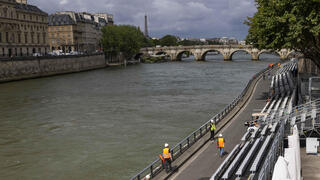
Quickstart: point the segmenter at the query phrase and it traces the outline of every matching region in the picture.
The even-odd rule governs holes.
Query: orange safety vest
[[[162,154],[164,159],[168,159],[172,157],[171,156],[169,148],[164,148],[163,150],[163,154]]]
[[[218,138],[218,146],[220,147],[224,147],[224,139],[222,138]]]

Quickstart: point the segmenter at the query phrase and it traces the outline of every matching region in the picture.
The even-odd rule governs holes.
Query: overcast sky
[[[129,24],[141,27],[142,31],[144,28],[144,15],[148,14],[149,30],[150,36],[155,37],[161,37],[167,34],[172,34],[181,37],[210,38],[208,37],[234,37],[240,40],[244,39],[247,33],[248,27],[242,23],[247,16],[251,16],[255,13],[256,9],[254,4],[254,0],[28,0],[29,4],[37,5],[39,7],[50,14],[58,11],[73,10],[71,11],[102,12],[110,13],[114,15],[115,24]]]

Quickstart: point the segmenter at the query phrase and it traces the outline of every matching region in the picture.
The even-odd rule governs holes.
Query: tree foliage
[[[171,35],[167,35],[163,37],[162,37],[159,42],[160,42],[160,45],[163,46],[177,46],[178,44],[178,38],[175,36]]]
[[[105,26],[102,30],[102,36],[101,43],[103,46],[104,52],[109,55],[115,56],[120,54],[120,52],[123,53],[124,57],[128,59],[129,58],[131,58],[140,51],[141,47],[143,47],[150,46],[150,42],[137,27],[127,25],[123,25],[115,26],[117,25],[113,26]]]
[[[246,39],[248,44],[252,44],[260,49],[270,49],[279,50],[283,48],[288,48],[302,52],[306,58],[313,60],[320,68],[320,0],[255,0],[256,4],[258,10],[253,17],[249,17],[245,24],[249,25],[249,33]]]

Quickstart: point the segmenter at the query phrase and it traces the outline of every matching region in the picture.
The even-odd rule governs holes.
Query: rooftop
[[[36,6],[31,5],[27,4],[20,3],[16,3],[15,6],[16,9],[20,10],[27,11],[35,13],[45,14],[46,15],[47,13],[43,11]]]
[[[68,25],[75,25],[76,23],[69,15],[65,14],[54,14],[49,16],[49,25],[51,26]]]

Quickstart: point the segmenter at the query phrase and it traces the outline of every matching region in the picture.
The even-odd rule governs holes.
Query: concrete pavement
[[[320,178],[320,155],[307,155],[306,152],[306,148],[301,148],[300,150],[302,170],[302,175],[304,179],[309,180],[319,180]]]

